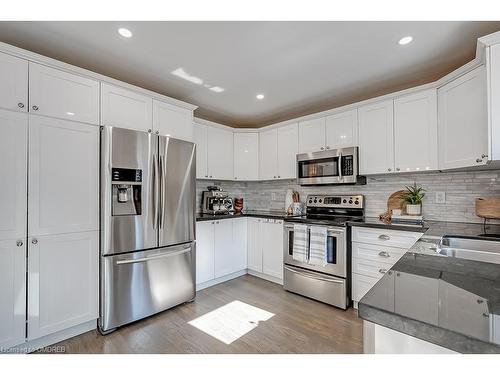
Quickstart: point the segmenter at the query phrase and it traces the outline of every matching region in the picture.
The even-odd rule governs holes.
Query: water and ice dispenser
[[[141,197],[142,183],[142,169],[112,168],[112,216],[141,215],[142,207]]]

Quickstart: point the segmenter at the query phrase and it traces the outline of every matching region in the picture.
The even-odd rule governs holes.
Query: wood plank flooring
[[[345,311],[287,292],[279,285],[248,275],[199,291],[194,302],[185,304],[122,328],[106,336],[102,336],[94,330],[55,345],[64,345],[66,353],[214,353],[356,353],[362,353],[362,321],[357,316],[356,310],[352,309]],[[187,322],[236,300],[243,302],[275,314],[271,319],[259,322],[258,326],[230,344],[226,344],[193,326]]]

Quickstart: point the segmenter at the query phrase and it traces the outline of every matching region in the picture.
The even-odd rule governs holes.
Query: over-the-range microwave
[[[366,177],[357,175],[359,171],[358,164],[358,147],[343,148],[300,154],[297,155],[297,184],[302,185],[346,184],[366,184]]]

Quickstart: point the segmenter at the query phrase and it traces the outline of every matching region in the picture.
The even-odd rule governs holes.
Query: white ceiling
[[[500,30],[500,22],[0,22],[0,40],[8,43],[197,105],[196,116],[236,127],[260,126],[327,109],[434,80],[474,58],[477,37]],[[176,77],[170,73],[181,66],[191,76],[200,77],[207,85],[224,87],[225,91],[221,93],[212,92],[202,85],[195,84]],[[133,33],[133,38],[126,39],[117,34],[118,27],[128,27]],[[398,46],[397,41],[404,35],[413,35],[414,42],[406,46]],[[264,93],[266,97],[261,102],[254,97],[258,93]]]

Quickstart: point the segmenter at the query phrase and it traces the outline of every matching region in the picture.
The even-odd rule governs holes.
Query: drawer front
[[[357,302],[377,283],[378,279],[371,277],[357,274],[353,274],[352,281],[352,297],[353,301]]]
[[[377,229],[369,228],[354,227],[352,233],[352,241],[378,245],[382,244],[383,246],[398,247],[408,249],[423,235],[423,233],[394,230]]]
[[[361,259],[368,260],[385,263],[389,265],[390,268],[393,265],[404,255],[407,250],[401,248],[391,247],[383,245],[375,245],[356,242],[352,242],[352,257]]]
[[[387,263],[357,258],[352,258],[352,273],[371,277],[379,279],[390,269],[391,265]]]

